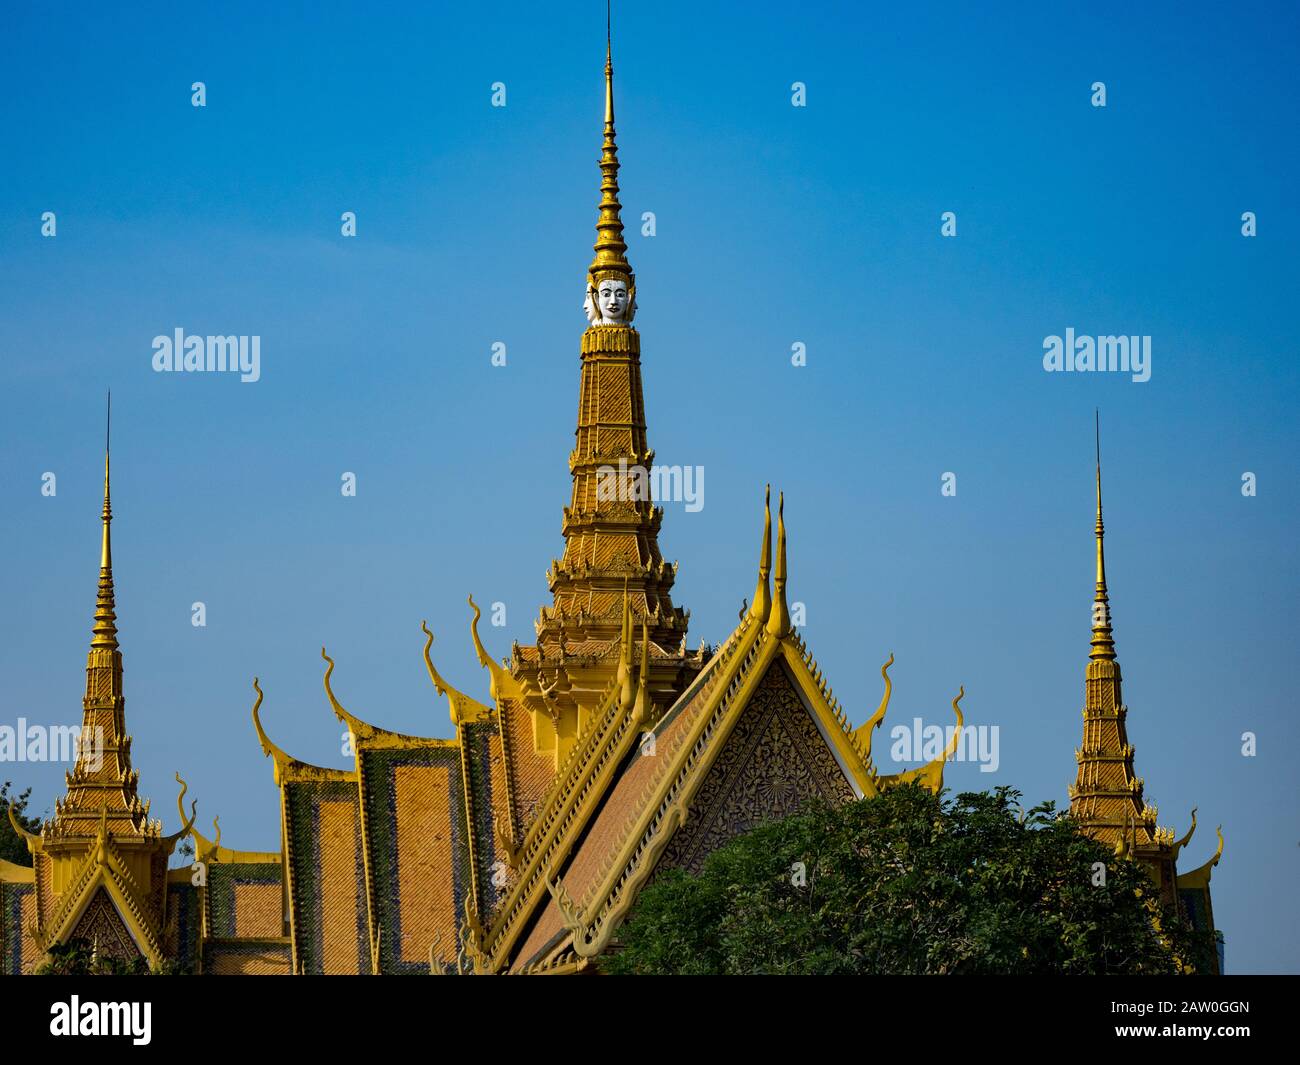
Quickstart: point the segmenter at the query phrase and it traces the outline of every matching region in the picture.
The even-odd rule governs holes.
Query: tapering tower
[[[158,825],[148,821],[148,803],[142,803],[137,794],[138,774],[131,768],[130,738],[125,731],[122,657],[117,636],[110,528],[112,519],[109,451],[106,445],[103,506],[101,513],[101,557],[92,635],[87,660],[87,676],[78,756],[72,773],[68,775],[66,797],[56,801],[56,814],[46,827],[46,838],[94,836],[106,811],[109,831],[115,835],[158,836]]]
[[[160,821],[149,819],[149,806],[137,794],[138,773],[131,768],[131,740],[125,730],[122,655],[118,644],[110,530],[112,518],[109,450],[106,441],[104,495],[101,516],[101,558],[81,724],[73,770],[65,774],[66,794],[56,801],[54,815],[34,834],[10,820],[26,841],[33,858],[36,905],[32,939],[39,952],[78,940],[94,943],[99,954],[157,966],[165,960],[166,882],[168,857],[190,824],[174,835],[162,837]]]
[[[664,511],[653,503],[650,488],[654,453],[648,445],[641,375],[639,334],[632,324],[636,309],[636,287],[621,224],[614,111],[612,51],[607,34],[603,141],[595,255],[587,272],[585,309],[589,324],[581,339],[581,369],[575,446],[568,460],[573,483],[570,504],[563,511],[564,556],[552,564],[547,576],[554,603],[543,608],[536,623],[537,645],[513,648],[512,671],[536,708],[544,701],[562,742],[575,734],[617,671],[622,629],[622,606],[625,590],[635,625],[646,625],[650,640],[649,696],[660,710],[672,702],[698,671],[703,660],[686,652],[687,612],[673,606],[670,594],[677,566],[662,559],[657,539]]]
[[[1097,440],[1095,547],[1096,582],[1092,608],[1091,647],[1086,672],[1083,741],[1075,756],[1078,766],[1076,782],[1069,790],[1071,815],[1088,835],[1146,863],[1167,902],[1175,900],[1174,831],[1157,826],[1157,808],[1144,799],[1144,781],[1134,773],[1134,747],[1128,740],[1126,728],[1127,708],[1122,700],[1121,672],[1115,651],[1105,570],[1099,439],[1099,424]]]

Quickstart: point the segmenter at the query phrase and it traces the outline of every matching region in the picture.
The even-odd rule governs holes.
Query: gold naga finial
[[[964,726],[964,716],[959,704],[964,697],[964,685],[959,685],[959,693],[952,701],[952,707],[956,720],[955,730],[940,758],[940,765],[953,757],[959,744]]]
[[[34,852],[41,839],[40,833],[31,833],[19,820],[14,804],[10,801],[6,806],[6,812],[10,823],[15,833],[27,843],[29,852]]]
[[[952,701],[952,708],[957,721],[953,732],[942,752],[928,764],[902,773],[880,778],[881,787],[889,787],[916,782],[937,794],[943,788],[943,772],[945,763],[954,756],[961,738],[964,726],[964,715],[959,704],[965,695],[964,686],[959,686],[959,693]]]
[[[256,693],[256,699],[251,712],[253,722],[263,754],[273,758],[275,779],[278,785],[280,782],[281,769],[294,760],[270,739],[263,727],[260,718],[260,709],[263,699],[263,694],[257,676],[253,681],[253,686]]]
[[[475,602],[471,594],[467,597],[467,601],[473,612],[473,617],[470,624],[472,642],[481,667],[485,668],[492,672],[494,678],[501,667],[488,653],[483,644],[478,631],[478,623],[481,617],[481,610]]]
[[[1136,853],[1137,835],[1136,823],[1131,810],[1126,813],[1124,823],[1119,829],[1119,834],[1114,847],[1114,853],[1117,858],[1124,859],[1133,859]]]
[[[627,578],[624,582],[622,612],[620,656],[616,677],[620,690],[620,705],[625,711],[633,706],[635,695],[632,679],[632,653],[633,631],[629,606]]]
[[[892,682],[888,674],[888,669],[894,664],[894,656],[891,651],[888,661],[881,668],[881,673],[884,683],[884,694],[876,712],[862,725],[857,728],[854,732],[867,757],[870,758],[874,730],[882,724],[885,717],[892,692]]]
[[[1114,649],[1106,583],[1103,540],[1104,532],[1102,509],[1099,422],[1099,411],[1095,411],[1096,471],[1096,517],[1095,528],[1096,550],[1096,583],[1094,600],[1090,659],[1114,660],[1116,656]]]
[[[102,530],[101,562],[91,648],[113,650],[119,649],[115,622],[115,597],[112,570],[110,523],[112,519],[110,480],[111,392],[109,392],[106,419],[104,494],[101,516]]]
[[[483,646],[477,630],[477,624],[481,617],[481,610],[475,603],[471,593],[466,599],[474,615],[471,621],[471,636],[481,667],[487,667],[492,661]]]
[[[434,637],[427,624],[427,620],[422,619],[421,628],[426,637],[424,649],[424,656],[428,673],[439,695],[446,696],[449,687],[443,680],[441,676],[433,665],[430,652]]]
[[[779,494],[778,515],[778,530],[775,566],[773,574],[774,591],[773,602],[767,622],[767,632],[778,639],[789,635],[791,628],[791,621],[786,600],[787,567],[786,558],[786,533],[783,517],[783,492]]]
[[[354,748],[358,739],[363,737],[370,732],[370,726],[345,709],[337,699],[332,688],[332,676],[335,666],[334,660],[327,653],[326,648],[322,645],[321,652],[321,658],[328,664],[323,679],[324,689],[333,712],[339,721],[346,724],[353,738]]]
[[[601,280],[611,279],[622,280],[627,284],[630,304],[634,302],[635,276],[626,257],[627,246],[624,240],[617,174],[619,169],[615,131],[613,91],[612,40],[610,12],[607,3],[607,52],[605,68],[605,98],[604,135],[600,168],[602,176],[594,260],[589,269],[589,284],[597,287]]]
[[[177,797],[178,813],[182,822],[182,827],[177,833],[165,838],[168,843],[167,853],[170,854],[176,843],[189,834],[193,827],[196,816],[197,800],[191,800],[191,811],[187,818],[184,810],[183,801],[188,789],[188,784],[176,770],[175,775],[176,780],[181,786],[181,790]]]
[[[1224,849],[1224,838],[1222,832],[1222,825],[1216,826],[1216,832],[1218,840],[1217,848],[1215,853],[1208,864],[1210,867],[1217,866],[1222,857]]]
[[[488,719],[492,713],[490,709],[452,686],[443,678],[434,665],[431,656],[431,648],[434,637],[425,620],[421,620],[421,628],[426,637],[423,654],[428,674],[438,694],[448,699],[450,719],[454,725]]]
[[[1176,861],[1178,856],[1181,851],[1192,838],[1197,828],[1197,808],[1193,808],[1191,812],[1191,824],[1186,834],[1180,839],[1172,845],[1172,857]]]
[[[478,623],[481,617],[481,610],[474,601],[471,594],[466,599],[474,614],[470,623],[470,634],[480,666],[488,670],[490,679],[489,691],[494,704],[499,706],[504,698],[522,698],[522,692],[509,670],[490,656],[484,647],[478,631]]]
[[[771,533],[770,484],[765,487],[765,512],[764,529],[759,567],[759,575],[754,594],[754,599],[748,613],[760,623],[767,621],[771,608],[771,595],[769,585],[769,577],[771,565]]]
[[[634,717],[643,724],[648,722],[652,714],[653,707],[649,694],[649,648],[648,625],[643,619],[642,630],[642,650],[638,683],[634,707]]]
[[[259,711],[263,698],[263,693],[260,687],[259,678],[253,677],[253,687],[256,693],[256,698],[251,713],[252,718],[264,755],[269,757],[276,748],[264,731],[260,719]]]

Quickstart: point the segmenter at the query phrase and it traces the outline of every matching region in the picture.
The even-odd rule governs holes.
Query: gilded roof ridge
[[[878,778],[867,752],[855,736],[804,640],[794,633],[777,636],[760,623],[757,627],[757,639],[739,641],[732,646],[741,659],[737,668],[726,671],[722,691],[712,709],[704,714],[700,723],[679,739],[663,764],[646,785],[603,856],[577,907],[571,906],[567,925],[578,953],[602,949],[623,917],[642,881],[649,875],[672,830],[686,816],[693,792],[702,778],[700,763],[718,749],[718,737],[730,734],[725,723],[747,686],[762,676],[776,659],[784,658],[788,666],[801,665],[807,677],[798,684],[812,683],[823,707],[813,713],[824,720],[827,710],[836,718],[844,744],[859,758],[857,767],[845,765],[845,772],[865,787]],[[931,787],[941,787],[942,766],[956,745],[951,742],[939,759],[907,775]],[[888,675],[894,656],[881,668],[887,691],[879,707],[865,727],[872,730],[882,721],[892,687]],[[959,704],[965,689],[952,701],[958,724],[954,738],[960,735],[963,719]],[[740,628],[749,628],[748,620]]]
[[[706,721],[718,716],[718,707],[726,708],[730,706],[757,658],[760,649],[768,644],[768,635],[763,625],[746,612],[742,612],[741,621],[718,655],[716,668],[710,667],[710,675],[699,690],[685,692],[671,710],[677,711],[686,697],[706,699],[705,706],[714,701],[714,711],[702,714]],[[512,925],[521,915],[533,913],[540,884],[544,885],[551,876],[551,867],[546,862],[552,853],[560,850],[558,837],[541,857],[539,868],[526,884],[522,876],[517,887],[519,894],[506,917]],[[490,949],[497,957],[497,964],[504,963],[500,953],[503,945],[513,950],[514,937],[508,924],[503,926],[490,940]],[[698,754],[699,742],[690,743],[684,740],[674,744],[673,750],[679,761],[683,758],[693,766],[692,754]],[[673,715],[667,711],[655,725],[661,729]],[[698,727],[690,730],[689,737],[700,735]],[[671,776],[671,766],[662,771],[665,776]],[[608,794],[608,788],[617,784],[611,780],[603,794]],[[685,756],[678,754],[684,747],[689,750]],[[634,714],[624,718],[625,723],[634,718]]]
[[[610,914],[617,908],[620,892],[636,877],[639,860],[649,853],[657,854],[671,832],[661,834],[658,849],[651,846],[659,826],[670,822],[674,828],[686,815],[687,800],[681,795],[683,787],[691,777],[700,759],[711,747],[711,742],[742,689],[753,674],[756,663],[770,661],[779,649],[780,641],[759,623],[751,628],[754,637],[713,708],[681,743],[676,752],[675,764],[664,769],[659,777],[642,792],[648,799],[667,778],[671,780],[655,807],[639,806],[629,818],[626,831],[617,844],[617,852],[624,855],[622,861],[608,861],[610,870],[597,890],[588,892],[586,896],[594,902],[601,899],[599,910],[592,916],[590,907],[585,909],[586,931],[598,933]],[[630,839],[637,839],[637,843],[627,855]],[[622,864],[617,876],[611,876],[613,867]],[[680,812],[676,822],[671,816],[674,808]],[[638,824],[644,825],[639,835],[634,831]]]
[[[559,772],[555,774],[539,805],[539,812],[527,829],[520,850],[520,858],[526,862],[533,856],[541,838],[549,828],[557,814],[556,808],[578,783],[580,776],[600,748],[600,740],[608,735],[611,728],[622,712],[618,697],[619,681],[612,677],[599,704],[603,708],[591,717],[578,742],[572,746]]]
[[[865,744],[851,725],[847,714],[834,694],[828,681],[803,638],[792,630],[791,639],[797,648],[802,661],[848,745],[861,761],[861,768],[868,777],[875,778],[877,774],[873,765],[870,752],[872,732],[883,720],[892,689],[892,684],[887,672],[894,660],[892,652],[888,661],[881,670],[886,686],[884,697],[876,712],[865,724]]]
[[[634,706],[622,707],[616,700],[603,716],[605,726],[599,741],[595,741],[581,768],[575,768],[565,782],[569,794],[555,796],[530,827],[530,833],[537,832],[521,849],[520,874],[509,897],[497,914],[497,920],[487,936],[489,953],[496,953],[502,944],[513,941],[519,917],[533,911],[533,905],[545,881],[550,859],[570,837],[570,829],[575,824],[585,825],[590,814],[586,802],[603,770],[614,771],[621,762],[629,733],[639,723]],[[712,692],[726,664],[735,654],[738,637],[744,633],[761,633],[762,627],[746,616],[716,656],[717,666],[711,661],[701,689],[693,691],[696,697],[706,688]],[[608,697],[614,701],[620,685],[616,678]],[[667,711],[660,720],[660,725],[670,716]],[[678,698],[679,705],[687,693]]]
[[[635,717],[627,708],[614,716],[609,742],[596,748],[581,777],[575,777],[570,790],[577,792],[557,801],[550,814],[550,823],[533,844],[529,855],[522,860],[520,876],[512,899],[499,915],[498,924],[489,935],[489,942],[494,943],[508,932],[525,905],[532,897],[546,870],[546,860],[559,849],[566,838],[566,831],[583,813],[584,801],[591,793],[597,778],[610,763],[613,752],[619,749],[619,741],[626,737]]]

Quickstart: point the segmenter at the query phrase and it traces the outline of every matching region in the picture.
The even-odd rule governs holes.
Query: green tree
[[[0,784],[0,859],[24,866],[32,866],[32,861],[25,842],[14,830],[9,820],[7,808],[11,806],[19,823],[29,831],[38,832],[41,824],[40,818],[26,816],[25,812],[27,807],[31,789],[29,788],[20,794],[11,793],[11,783],[7,781]]]
[[[93,944],[83,939],[77,939],[64,944],[56,945],[50,949],[44,962],[34,971],[36,975],[188,975],[190,970],[176,962],[167,960],[161,968],[151,968],[143,957],[137,957],[130,962],[110,956],[100,955],[95,949]]]
[[[708,858],[698,876],[669,871],[645,889],[619,935],[620,949],[601,963],[606,971],[621,974],[1065,974],[1173,973],[1202,959],[1210,943],[1161,906],[1143,869],[1083,835],[1049,803],[1022,812],[1018,792],[1007,788],[946,798],[911,785],[893,789],[879,797],[835,807],[819,803],[730,841]],[[1097,885],[1097,862],[1105,867],[1105,885]]]

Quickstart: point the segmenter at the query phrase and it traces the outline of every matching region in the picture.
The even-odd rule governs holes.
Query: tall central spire
[[[48,839],[93,837],[102,819],[114,838],[156,837],[161,826],[148,820],[148,805],[137,798],[137,773],[131,768],[130,739],[125,730],[122,657],[117,634],[110,529],[112,519],[110,466],[111,399],[106,423],[104,493],[101,514],[101,556],[93,628],[87,660],[81,736],[76,763],[67,780],[67,795],[56,803],[56,815],[45,827]]]
[[[563,514],[564,556],[553,563],[547,577],[554,604],[543,608],[536,624],[537,646],[515,648],[511,667],[535,710],[545,710],[555,724],[560,751],[616,675],[622,645],[624,588],[633,626],[647,625],[649,638],[648,698],[662,710],[698,671],[701,661],[686,654],[687,613],[673,605],[670,595],[677,565],[663,561],[657,539],[664,512],[651,497],[654,452],[648,446],[640,361],[640,335],[631,323],[635,313],[635,277],[627,258],[620,212],[617,150],[614,121],[612,47],[607,26],[603,138],[595,256],[587,270],[585,310],[590,324],[581,337],[580,386],[574,450],[568,455],[573,494]]]
[[[1157,824],[1158,809],[1144,797],[1144,783],[1135,770],[1135,749],[1128,736],[1126,724],[1128,709],[1123,700],[1121,668],[1114,649],[1105,568],[1101,483],[1099,414],[1095,415],[1096,475],[1095,588],[1092,606],[1091,647],[1085,673],[1082,744],[1076,751],[1077,774],[1074,785],[1069,788],[1070,814],[1081,830],[1091,837],[1145,862],[1166,902],[1174,899],[1173,832]]]
[[[1142,782],[1134,770],[1134,749],[1128,738],[1126,727],[1127,709],[1123,702],[1121,669],[1114,650],[1109,610],[1104,560],[1099,437],[1099,414],[1095,421],[1096,466],[1095,583],[1091,629],[1091,648],[1085,674],[1085,691],[1083,743],[1076,753],[1078,771],[1075,784],[1070,790],[1071,814],[1087,833],[1111,845],[1122,839],[1141,849],[1164,839],[1167,831],[1156,827],[1157,809],[1144,800]]]

